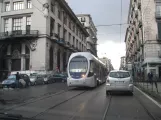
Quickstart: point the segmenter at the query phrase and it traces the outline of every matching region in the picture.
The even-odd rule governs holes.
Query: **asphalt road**
[[[44,86],[39,86],[26,89],[17,91],[15,90],[11,91],[12,94],[20,95],[23,100],[18,100],[18,98],[14,101],[18,101],[11,104],[9,103],[3,105],[3,109],[0,110],[0,112],[5,112],[24,115],[24,117],[36,119],[55,120],[161,120],[161,109],[148,99],[135,88],[134,95],[133,97],[128,94],[113,94],[106,97],[105,90],[105,84],[95,89],[89,89],[85,88],[79,89],[78,88],[68,89],[64,83],[57,83],[53,84]],[[10,91],[6,91],[4,92],[9,93]]]

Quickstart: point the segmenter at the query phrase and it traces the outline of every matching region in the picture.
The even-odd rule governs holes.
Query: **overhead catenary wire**
[[[34,7],[44,15],[45,15],[42,10],[41,10],[38,8],[33,4],[31,5]]]
[[[39,3],[43,5],[43,3],[38,0],[37,0]]]
[[[124,25],[128,25],[128,23],[121,23],[119,24],[111,24],[101,25],[97,25],[94,27],[105,27],[108,26],[106,27],[111,26],[117,26]]]

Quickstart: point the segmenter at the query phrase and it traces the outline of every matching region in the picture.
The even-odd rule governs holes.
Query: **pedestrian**
[[[19,84],[20,76],[18,71],[16,74],[16,76],[17,88],[21,87],[20,86],[20,82]]]
[[[148,78],[151,85],[153,81],[153,74],[154,73],[150,72],[148,74]]]

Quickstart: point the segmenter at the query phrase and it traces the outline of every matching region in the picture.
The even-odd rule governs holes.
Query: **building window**
[[[13,31],[20,30],[21,30],[22,24],[22,18],[16,18],[14,19],[13,20]]]
[[[71,34],[69,32],[69,38],[68,40],[70,43],[71,39]]]
[[[26,17],[27,25],[31,25],[31,16],[28,16]]]
[[[76,48],[78,48],[78,40],[76,40]]]
[[[78,37],[78,28],[76,26],[76,34]]]
[[[59,5],[58,8],[58,17],[61,21],[61,9]]]
[[[65,42],[66,40],[67,30],[65,28],[63,32],[63,38]]]
[[[14,10],[19,10],[24,9],[24,5],[22,1],[17,1],[19,2],[14,2],[13,5]]]
[[[73,23],[73,31],[75,34],[75,25]]]
[[[67,24],[67,15],[64,11],[63,17],[63,21],[66,26]]]
[[[26,30],[29,35],[31,28],[31,16],[27,16],[26,19]]]
[[[53,2],[52,0],[51,3],[52,1],[51,6],[51,10],[55,15],[55,1]]]
[[[10,4],[11,3],[7,2],[5,4],[5,11],[10,11]]]
[[[157,22],[158,28],[158,38],[161,39],[161,22]]]
[[[85,17],[82,17],[81,20],[81,22],[85,22],[86,18],[85,20]]]
[[[60,39],[61,28],[61,25],[59,23],[58,26],[58,35]]]
[[[31,0],[27,0],[27,7],[28,9],[33,7],[32,6]]]
[[[55,34],[55,21],[52,17],[50,20],[50,33],[52,37],[54,32]]]
[[[75,37],[73,35],[73,44],[75,48]]]
[[[69,27],[71,30],[71,21],[69,19]]]
[[[81,51],[81,42],[79,42],[79,48]]]
[[[4,22],[4,32],[7,32],[8,31],[9,19],[5,19]]]

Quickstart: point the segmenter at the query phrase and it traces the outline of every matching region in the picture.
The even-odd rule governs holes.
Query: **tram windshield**
[[[81,74],[86,74],[86,73],[88,69],[88,62],[86,58],[82,56],[79,56],[72,58],[69,65],[69,71],[70,75],[74,77],[75,74],[78,78],[79,75],[79,77],[83,75]]]

